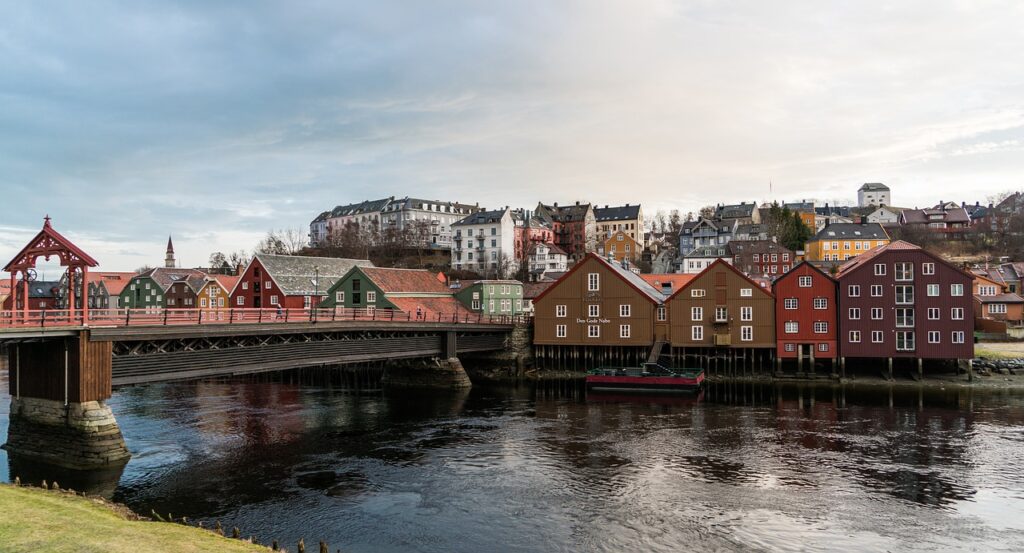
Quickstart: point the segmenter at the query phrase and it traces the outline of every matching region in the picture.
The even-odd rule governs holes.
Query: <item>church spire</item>
[[[170,235],[169,235],[166,253],[165,262],[165,267],[170,268],[176,267],[174,250],[172,240]]]

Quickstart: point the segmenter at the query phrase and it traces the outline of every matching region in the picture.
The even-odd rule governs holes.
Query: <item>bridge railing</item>
[[[495,324],[506,325],[527,320],[525,315],[487,315],[465,311],[451,312],[412,312],[388,309],[344,308],[274,308],[266,309],[244,308],[195,309],[185,308],[141,308],[137,309],[93,309],[89,311],[88,321],[84,320],[80,311],[72,313],[67,310],[0,311],[0,328],[36,327],[97,326],[109,327],[236,324],[272,324],[347,321],[364,321],[467,324]]]

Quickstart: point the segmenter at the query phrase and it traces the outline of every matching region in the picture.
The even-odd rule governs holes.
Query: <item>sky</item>
[[[250,250],[269,229],[304,227],[320,212],[339,204],[392,195],[531,208],[538,202],[642,203],[646,214],[676,208],[684,213],[708,204],[773,200],[852,201],[864,181],[889,184],[895,205],[912,208],[947,201],[985,202],[997,193],[1024,187],[1024,2],[988,0],[886,2],[595,0],[292,2],[148,1],[34,2],[0,1],[0,262],[7,262],[41,226],[43,215],[111,271],[161,264],[168,234],[173,236],[179,261],[186,266],[204,265],[211,251]]]

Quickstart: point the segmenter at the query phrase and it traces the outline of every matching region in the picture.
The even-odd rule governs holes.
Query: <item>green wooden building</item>
[[[167,307],[178,308],[186,308],[195,307],[194,303],[185,302],[186,297],[196,298],[192,283],[205,282],[206,273],[192,269],[164,268],[157,268],[148,270],[133,277],[120,293],[120,307],[127,309],[142,309],[155,310]],[[177,289],[171,289],[177,284]]]
[[[523,286],[521,282],[513,280],[482,280],[469,283],[462,283],[453,285],[453,290],[457,299],[472,312],[487,315],[518,315],[523,313]]]
[[[463,307],[437,274],[426,270],[365,267],[356,266],[351,269],[328,290],[326,299],[321,303],[321,307],[332,308],[364,309],[368,311],[387,309],[404,312],[427,319],[440,315],[444,317],[469,315],[468,310]]]

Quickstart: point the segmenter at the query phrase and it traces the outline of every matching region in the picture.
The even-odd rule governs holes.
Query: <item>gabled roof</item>
[[[554,284],[556,281],[541,281],[537,282],[528,282],[523,284],[523,295],[524,299],[534,299]]]
[[[27,261],[29,257],[44,255],[55,249],[64,249],[72,256],[78,259],[83,266],[94,267],[98,266],[98,262],[54,229],[51,225],[49,215],[44,220],[43,228],[6,265],[3,270],[7,272],[12,272],[12,268]]]
[[[437,273],[422,269],[411,269],[363,267],[356,269],[361,272],[369,279],[386,295],[395,293],[410,294],[414,293],[425,294],[451,294],[450,290],[437,277]]]
[[[933,208],[923,209],[903,210],[901,214],[901,223],[906,224],[926,224],[934,222],[955,223],[970,223],[970,217],[965,209],[961,207],[950,209],[937,209]]]
[[[856,256],[840,265],[836,277],[840,278],[844,277],[859,269],[868,265],[870,261],[886,252],[893,251],[920,251],[935,261],[944,265],[972,279],[976,276],[965,271],[942,258],[942,257],[923,249],[918,246],[902,240],[897,240],[882,246],[878,246]]]
[[[559,278],[554,284],[558,284],[586,265],[590,261],[594,261],[607,267],[618,277],[631,287],[656,305],[661,303],[664,298],[663,294],[638,275],[616,263],[611,262],[592,252],[574,265],[570,270]],[[539,300],[556,286],[553,285],[538,295],[535,300]]]
[[[588,212],[592,209],[590,204],[575,204],[559,206],[553,205],[546,205],[541,203],[538,207],[538,214],[541,216],[547,215],[552,221],[564,223],[584,221]]]
[[[641,206],[639,204],[635,205],[626,204],[625,206],[613,206],[595,207],[594,211],[597,222],[626,220],[634,220],[639,218]]]
[[[671,274],[641,274],[640,277],[657,290],[659,290],[665,298],[669,297],[677,290],[683,287],[693,279],[697,275],[691,274],[669,273]]]
[[[355,266],[372,267],[372,262],[364,259],[355,259],[255,254],[253,261],[258,259],[268,274],[285,295],[313,295],[317,293],[323,295],[342,276]],[[319,276],[319,287],[313,282]]]
[[[88,283],[96,285],[102,284],[110,296],[119,295],[124,288],[137,274],[133,272],[89,272],[87,277]]]
[[[750,277],[731,264],[722,259],[718,259],[712,263],[702,271],[694,276],[688,283],[674,291],[672,295],[665,300],[666,302],[670,301],[681,292],[691,286],[704,274],[721,265],[726,267],[733,272],[751,284],[755,288],[761,290],[770,296],[774,295],[766,286],[762,286],[759,282]]]
[[[682,257],[686,258],[708,258],[715,257],[719,258],[732,256],[730,255],[727,245],[718,245],[714,246],[704,246],[692,249]]]
[[[813,237],[808,242],[823,240],[850,239],[856,240],[860,239],[883,240],[887,240],[890,238],[880,223],[834,223],[826,226]]]
[[[529,253],[534,253],[538,247],[542,245],[548,248],[548,254],[564,255],[568,255],[564,249],[553,243],[543,242],[534,242],[530,248]]]
[[[882,183],[864,183],[859,190],[864,191],[888,191],[891,189]]]
[[[826,204],[825,206],[815,207],[815,215],[849,217],[851,213],[851,207],[847,206],[830,206]]]
[[[469,310],[453,295],[435,297],[389,297],[388,299],[398,310],[416,315],[418,308],[428,322],[432,319],[436,320],[438,314],[445,316],[450,320],[453,315],[461,317],[468,316],[475,317],[476,313]]]
[[[835,282],[835,278],[821,267],[816,264],[803,260],[798,263],[785,273],[777,277],[771,285],[773,291],[774,293],[775,288],[780,282],[789,278],[793,278],[797,277],[797,269],[804,265],[824,276],[829,280]]]
[[[233,291],[235,287],[241,278],[241,276],[226,275],[218,274],[216,275],[211,275],[212,279],[215,280],[222,289],[229,294]]]
[[[208,276],[205,272],[193,269],[171,268],[157,268],[150,269],[136,276],[136,278],[149,277],[166,292],[172,285],[178,282],[184,282],[191,287],[196,282],[204,280]]]
[[[311,223],[315,223],[322,222],[326,221],[331,215],[331,211],[324,211],[315,218]]]
[[[801,202],[784,203],[782,208],[787,208],[791,211],[804,212],[815,212],[815,207],[814,202],[801,201]]]

